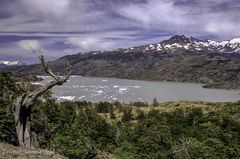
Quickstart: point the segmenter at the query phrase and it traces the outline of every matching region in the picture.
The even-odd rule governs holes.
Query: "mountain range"
[[[12,61],[0,60],[0,64],[9,65],[7,66],[16,65],[23,65],[25,64],[20,61]]]
[[[156,44],[147,45],[138,47],[134,47],[123,49],[117,49],[116,51],[128,53],[131,52],[140,52],[151,53],[155,52],[160,53],[166,53],[164,52],[171,53],[190,53],[188,52],[197,53],[195,52],[202,53],[240,53],[240,38],[236,38],[231,40],[220,41],[206,40],[201,40],[191,37],[189,38],[183,35],[176,35],[168,39]]]
[[[4,68],[10,66],[23,65],[25,64],[20,61],[10,61],[4,60],[0,60],[0,68]]]
[[[155,44],[126,48],[121,48],[109,51],[93,51],[65,56],[50,62],[51,65],[57,73],[62,74],[65,72],[65,67],[69,61],[72,66],[75,75],[91,76],[98,77],[109,77],[144,80],[164,81],[185,82],[192,82],[205,84],[205,87],[236,89],[240,88],[240,38],[238,38],[226,41],[201,40],[191,37],[187,37],[183,35],[175,35],[169,39]],[[40,64],[36,64],[32,65],[12,66],[4,70],[22,73],[28,73],[40,75],[44,75],[44,70]]]

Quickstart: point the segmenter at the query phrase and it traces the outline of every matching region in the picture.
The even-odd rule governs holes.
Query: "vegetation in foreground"
[[[36,137],[39,147],[57,152],[70,158],[114,158],[118,159],[122,158],[135,159],[184,158],[218,158],[240,158],[240,102],[232,103],[215,103],[193,102],[172,102],[159,104],[156,100],[150,105],[138,102],[129,104],[119,103],[120,102],[110,103],[106,102],[92,103],[83,101],[81,102],[67,102],[57,103],[51,98],[49,94],[45,94],[33,107],[32,122],[32,132]],[[17,139],[11,107],[11,103],[15,100],[18,95],[24,92],[24,87],[17,85],[9,73],[0,73],[0,141],[12,144],[17,145]]]

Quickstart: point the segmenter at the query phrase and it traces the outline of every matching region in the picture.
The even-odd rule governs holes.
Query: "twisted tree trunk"
[[[71,76],[72,72],[70,65],[68,63],[67,73],[64,77],[60,77],[60,76],[54,74],[48,65],[45,61],[44,57],[42,54],[38,56],[44,68],[46,73],[53,77],[54,80],[42,86],[31,92],[24,93],[22,96],[18,97],[18,98],[14,104],[13,113],[14,113],[16,130],[19,144],[19,146],[26,147],[32,147],[34,146],[31,139],[30,123],[31,119],[31,109],[38,97],[48,90],[57,85],[61,85],[66,82],[69,78]]]

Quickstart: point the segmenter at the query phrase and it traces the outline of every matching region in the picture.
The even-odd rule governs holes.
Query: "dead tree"
[[[13,111],[15,119],[15,124],[19,145],[19,146],[24,147],[32,147],[34,146],[31,141],[32,141],[30,129],[30,123],[31,109],[38,97],[48,90],[57,85],[61,85],[67,81],[71,75],[72,74],[72,70],[69,63],[68,62],[67,73],[66,75],[62,77],[55,74],[54,74],[49,66],[46,62],[43,55],[41,53],[39,56],[40,61],[43,66],[46,73],[51,76],[54,80],[38,88],[33,91],[22,94],[16,101],[14,105]]]

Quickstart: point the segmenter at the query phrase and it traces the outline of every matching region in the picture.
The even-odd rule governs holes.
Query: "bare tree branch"
[[[41,63],[44,68],[45,72],[51,76],[54,80],[42,86],[31,92],[24,93],[23,95],[19,97],[15,104],[14,111],[16,128],[18,137],[19,145],[22,146],[27,147],[31,147],[30,125],[30,121],[29,120],[31,113],[31,106],[33,106],[37,98],[45,92],[53,87],[57,85],[61,85],[67,81],[71,75],[72,73],[72,69],[70,64],[68,61],[68,65],[66,69],[67,71],[66,75],[62,77],[53,73],[53,72],[45,60],[43,54],[40,54],[39,57]]]
[[[61,79],[53,73],[49,66],[45,61],[45,59],[43,55],[41,54],[40,53],[39,58],[44,68],[45,72],[52,76],[56,81],[59,81]]]

